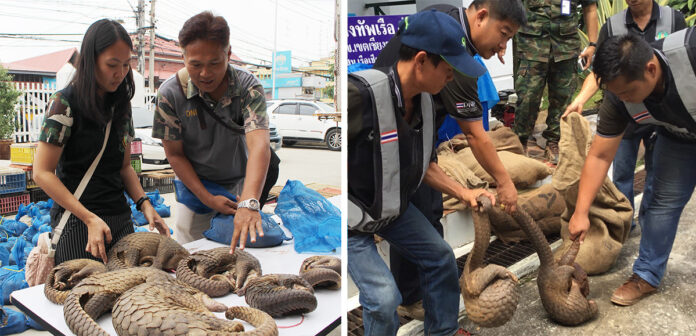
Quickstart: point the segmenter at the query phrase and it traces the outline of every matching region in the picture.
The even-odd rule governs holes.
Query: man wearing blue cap
[[[455,72],[453,80],[446,85],[441,92],[433,96],[436,107],[436,123],[438,130],[449,116],[455,120],[466,137],[477,161],[496,182],[496,199],[505,210],[511,213],[516,209],[517,197],[517,190],[497,154],[495,147],[483,126],[483,109],[478,93],[478,78]],[[437,4],[427,7],[423,11],[435,10],[445,13],[458,21],[464,31],[467,51],[472,56],[477,54],[486,60],[497,54],[501,62],[507,43],[526,22],[526,16],[524,6],[520,0],[473,0],[467,8],[453,6],[446,4]],[[419,279],[415,276],[416,266],[403,258],[393,247],[389,252],[390,268],[402,295],[403,302],[398,309],[400,315],[423,320],[422,291]],[[430,187],[426,184],[419,187],[410,200],[429,220],[439,233],[443,235],[443,227],[440,221],[443,215],[443,202],[442,193]],[[388,43],[379,54],[374,66],[379,67],[392,66],[398,59],[398,54],[401,44],[401,37],[398,33]]]
[[[428,221],[408,200],[422,182],[442,192],[455,196],[473,208],[477,208],[476,197],[485,195],[495,202],[494,197],[483,189],[470,190],[448,177],[435,163],[436,156],[432,149],[436,134],[432,94],[438,93],[453,77],[454,71],[477,77],[486,70],[468,54],[464,45],[465,37],[460,24],[450,16],[436,11],[427,11],[410,16],[402,21],[400,27],[402,46],[399,51],[399,61],[391,67],[356,72],[349,76],[348,128],[348,187],[349,191],[348,214],[348,272],[360,291],[360,302],[363,308],[365,335],[395,335],[399,324],[396,308],[401,303],[401,295],[387,266],[378,254],[373,238],[375,233],[386,240],[405,257],[418,266],[418,274],[424,286],[425,335],[451,335],[458,331],[457,320],[460,294],[455,259],[452,250]]]

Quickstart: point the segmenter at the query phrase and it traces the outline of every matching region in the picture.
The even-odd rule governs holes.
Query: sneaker
[[[424,321],[424,309],[422,303],[422,299],[410,305],[398,305],[397,310],[398,315],[403,316],[409,317],[416,320]]]
[[[657,288],[654,287],[634,273],[622,286],[615,290],[611,298],[611,302],[623,306],[629,306],[634,304],[644,297],[655,292]]]
[[[546,146],[544,154],[545,154],[545,158],[551,163],[555,165],[558,163],[559,154],[559,150],[558,143],[549,141]]]

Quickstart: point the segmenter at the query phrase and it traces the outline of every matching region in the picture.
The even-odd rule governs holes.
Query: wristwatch
[[[597,45],[595,42],[589,42],[588,45],[589,46],[595,47],[596,49]]]
[[[251,210],[258,211],[260,210],[260,204],[258,200],[254,198],[250,198],[245,200],[238,203],[237,207],[240,208],[247,208]]]

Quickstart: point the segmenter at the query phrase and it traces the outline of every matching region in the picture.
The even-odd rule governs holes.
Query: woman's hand
[[[88,229],[88,239],[85,251],[86,251],[96,258],[101,258],[105,264],[108,262],[106,253],[105,242],[108,244],[112,241],[112,237],[110,229],[106,223],[96,215],[85,222]]]
[[[149,224],[149,230],[152,231],[155,229],[162,235],[166,236],[170,236],[170,232],[169,228],[163,219],[161,218],[152,205],[149,200],[142,203],[141,208],[143,213]]]

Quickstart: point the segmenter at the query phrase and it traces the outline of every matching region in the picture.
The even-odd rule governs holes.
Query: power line
[[[0,38],[11,39],[19,39],[32,40],[51,41],[70,42],[79,43],[82,41],[77,40],[73,40],[53,39],[37,37],[19,36],[5,36],[4,34],[0,34]]]
[[[70,6],[74,6],[91,8],[98,9],[104,9],[116,11],[130,12],[129,10],[120,8],[102,6],[98,6],[93,4],[86,4],[82,2],[71,2],[63,1],[61,2],[66,3]],[[49,5],[55,8],[56,6],[56,0],[33,0],[32,3],[44,3]],[[23,4],[27,4],[27,0],[3,0],[6,2],[11,1]]]
[[[64,20],[53,18],[49,18],[33,16],[22,15],[17,13],[10,13],[0,12],[0,16],[19,18],[34,20],[47,21],[51,21],[69,23],[84,25],[89,25],[92,23],[86,23],[78,21],[72,20]]]

